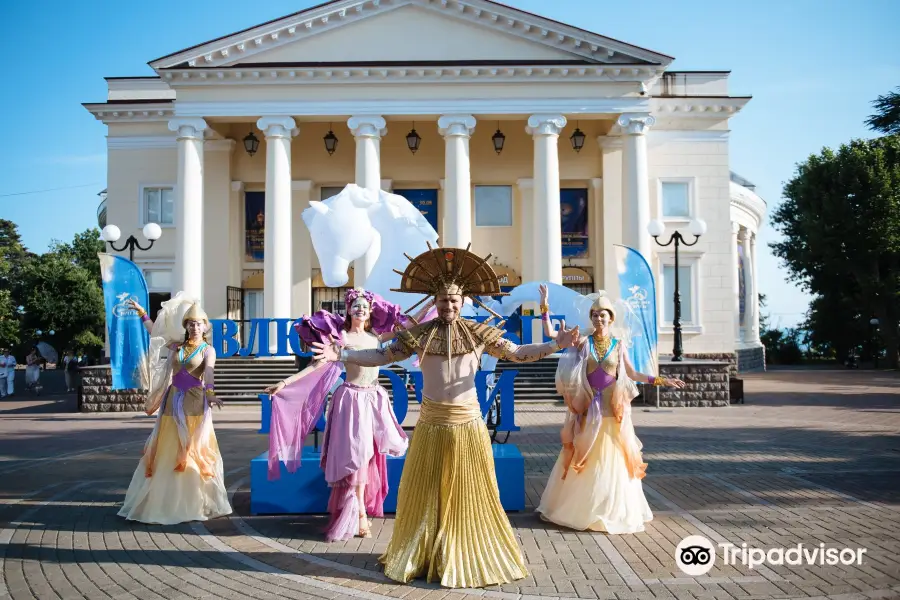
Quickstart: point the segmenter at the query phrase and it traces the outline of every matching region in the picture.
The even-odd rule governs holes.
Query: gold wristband
[[[142,317],[144,316],[148,313],[143,309],[136,309],[138,317]]]
[[[539,308],[541,313],[541,314],[545,314],[549,312],[549,304],[540,304]]]

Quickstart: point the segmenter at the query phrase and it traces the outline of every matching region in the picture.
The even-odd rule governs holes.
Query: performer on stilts
[[[149,391],[145,410],[149,416],[158,411],[156,424],[147,442],[126,494],[119,516],[139,522],[168,525],[197,520],[201,521],[230,514],[232,510],[224,483],[223,463],[214,431],[211,406],[223,406],[215,396],[214,375],[216,352],[209,342],[210,324],[206,314],[199,305],[179,295],[164,303],[154,323],[139,304],[133,300],[128,303],[139,314],[151,336],[147,375]],[[169,350],[168,361],[158,361],[160,351],[164,346]]]
[[[565,400],[567,411],[561,434],[563,447],[549,478],[537,510],[544,520],[578,530],[604,531],[611,534],[638,533],[654,517],[641,488],[647,465],[642,458],[642,445],[635,433],[631,417],[631,402],[638,394],[634,382],[681,388],[685,385],[683,381],[638,373],[633,367],[626,351],[627,327],[618,328],[618,335],[612,334],[617,315],[616,307],[608,297],[601,293],[587,296],[594,299],[590,312],[593,333],[579,338],[575,346],[567,350],[559,361],[556,377],[557,389]],[[548,287],[542,284],[540,308],[545,335],[552,338],[558,335],[550,326]],[[629,310],[626,304],[620,303],[620,312]]]
[[[465,297],[504,295],[487,257],[482,259],[467,249],[436,248],[415,257],[403,273],[399,291],[434,296],[438,318],[398,333],[396,341],[382,349],[354,350],[334,344],[312,343],[317,360],[369,366],[383,366],[418,354],[423,377],[422,410],[409,447],[399,489],[396,518],[390,543],[380,559],[389,578],[405,583],[422,576],[452,588],[479,587],[510,582],[527,576],[525,563],[514,532],[500,502],[490,440],[476,395],[475,378],[482,353],[517,362],[534,362],[572,344],[577,338],[577,329],[561,331],[551,343],[518,346],[503,338],[504,329],[459,318]]]
[[[387,392],[378,382],[379,369],[347,363],[344,368],[347,378],[333,393],[328,409],[320,462],[331,491],[328,508],[331,517],[324,535],[328,541],[348,540],[355,536],[371,537],[368,516],[383,517],[383,504],[388,491],[386,455],[401,456],[406,452],[408,440],[392,409]],[[298,468],[304,441],[321,415],[327,394],[342,372],[341,365],[315,362],[300,372],[266,389],[272,397],[272,419],[270,429],[269,479],[279,478],[281,460],[290,473]],[[346,317],[323,310],[294,323],[302,341],[307,344],[335,340],[344,347],[356,349],[373,349],[395,336],[394,328],[412,325],[414,320],[402,314],[401,307],[389,303],[375,293],[356,288],[345,294]],[[424,315],[426,306],[417,317]]]

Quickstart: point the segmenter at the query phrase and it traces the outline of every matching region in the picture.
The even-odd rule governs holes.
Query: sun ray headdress
[[[492,255],[483,258],[470,251],[471,243],[465,248],[433,248],[429,242],[429,250],[414,258],[405,254],[410,263],[403,272],[394,270],[401,278],[400,288],[390,289],[395,292],[425,294],[422,299],[405,311],[406,315],[429,298],[444,294],[458,295],[469,298],[501,321],[495,326],[458,319],[444,327],[439,327],[443,322],[438,319],[417,326],[400,336],[401,341],[417,350],[430,354],[446,353],[448,357],[473,351],[479,345],[496,342],[505,333],[501,328],[504,322],[501,316],[485,305],[477,296],[504,296],[509,295],[502,291],[496,273],[488,262]]]

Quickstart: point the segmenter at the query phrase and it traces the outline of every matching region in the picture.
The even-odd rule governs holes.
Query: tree
[[[22,245],[16,224],[8,220],[0,219],[0,345],[14,347],[21,343],[19,315],[15,308],[20,305],[12,292],[25,264],[34,256]]]
[[[889,363],[895,368],[900,366],[900,232],[900,136],[886,136],[872,140],[855,140],[835,152],[827,148],[798,166],[795,175],[784,187],[785,200],[772,214],[772,226],[783,235],[783,241],[770,244],[774,254],[787,265],[790,279],[799,283],[813,295],[825,298],[822,302],[850,306],[860,313],[873,313],[882,323],[881,334],[887,348]],[[823,329],[834,325],[815,321],[813,336],[823,336]],[[841,304],[832,299],[836,295],[843,297]],[[861,318],[844,313],[841,318]]]
[[[100,237],[100,231],[96,228],[91,228],[75,235],[71,243],[67,243],[57,240],[52,240],[50,248],[51,252],[96,276],[98,284],[100,284],[100,264],[98,254],[106,251],[105,244]]]
[[[871,129],[887,135],[900,134],[900,86],[896,91],[880,96],[872,103],[877,111],[866,120],[866,124]]]
[[[104,321],[104,302],[102,292],[94,274],[72,263],[63,256],[50,252],[28,262],[23,270],[15,292],[27,309],[24,325],[25,331],[44,330],[56,330],[51,343],[60,351],[71,345],[74,340],[91,340],[102,345]]]

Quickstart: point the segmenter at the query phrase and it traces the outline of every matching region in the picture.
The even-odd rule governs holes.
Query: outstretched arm
[[[339,347],[333,342],[329,345],[316,342],[312,343],[315,362],[337,361],[369,367],[376,366],[383,366],[404,360],[413,354],[412,348],[396,339],[388,346],[376,349],[356,350],[351,350]]]
[[[491,345],[485,346],[485,352],[498,359],[521,363],[534,362],[552,354],[561,348],[555,339],[547,343],[537,344],[517,345],[507,339],[504,338]]]
[[[627,377],[633,381],[642,383],[651,384],[655,386],[664,386],[680,388],[684,388],[686,384],[682,381],[678,379],[671,379],[646,375],[635,370],[631,362],[627,352],[622,352],[625,362],[625,366]]]
[[[273,395],[277,393],[286,386],[292,384],[316,370],[325,365],[327,361],[320,361],[316,362],[312,362],[306,367],[304,369],[285,379],[265,388],[263,392]]]
[[[133,310],[137,311],[142,321],[145,328],[148,332],[152,332],[153,325],[153,321],[147,314],[146,310],[138,304],[135,300],[132,299],[127,301],[129,305]]]
[[[540,306],[541,318],[544,335],[552,339],[556,339],[557,333],[552,326],[549,317],[549,294],[548,287],[544,284],[539,285],[540,295]]]

